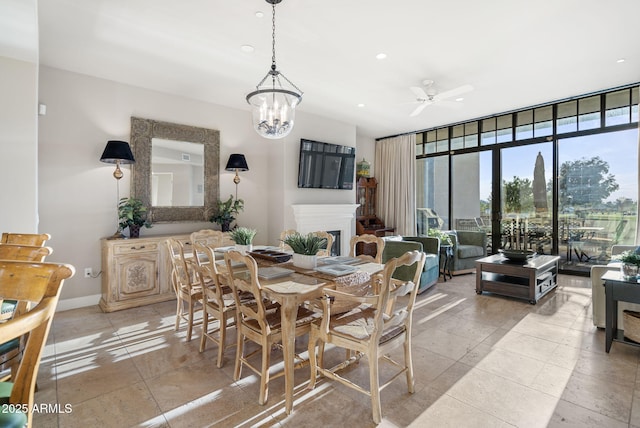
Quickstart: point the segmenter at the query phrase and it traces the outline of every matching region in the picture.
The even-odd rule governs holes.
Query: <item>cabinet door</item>
[[[117,281],[119,285],[118,294],[118,300],[126,300],[160,293],[157,274],[158,270],[158,253],[137,253],[139,254],[128,256],[120,256],[116,258],[115,263]]]

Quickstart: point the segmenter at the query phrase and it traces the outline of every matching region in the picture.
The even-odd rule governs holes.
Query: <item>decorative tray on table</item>
[[[249,254],[257,258],[265,259],[272,262],[277,263],[282,263],[287,261],[291,259],[292,254],[278,251],[269,249],[257,249],[250,252]]]
[[[324,273],[333,276],[340,276],[356,272],[358,268],[350,265],[336,264],[325,266],[318,266],[315,270],[318,272]]]
[[[348,265],[360,262],[362,261],[356,257],[342,256],[332,256],[330,257],[325,257],[318,260],[324,262],[322,263],[327,265],[331,264],[339,264]]]
[[[264,267],[258,268],[258,276],[263,279],[273,279],[282,277],[287,276],[293,273],[293,270],[280,267],[276,266],[269,267]]]
[[[536,255],[535,251],[529,250],[507,250],[503,249],[498,251],[509,261],[514,262],[524,262]]]

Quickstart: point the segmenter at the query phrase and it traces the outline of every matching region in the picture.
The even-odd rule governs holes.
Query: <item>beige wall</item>
[[[40,67],[40,102],[47,104],[47,115],[39,118],[39,175],[40,231],[52,233],[51,245],[56,249],[49,260],[69,262],[77,267],[78,275],[65,283],[60,307],[65,308],[96,303],[100,290],[100,279],[84,279],[84,267],[92,267],[95,273],[100,270],[100,238],[113,234],[116,228],[116,182],[112,175],[113,165],[100,163],[99,158],[108,139],[129,140],[130,116],[135,116],[221,130],[220,169],[220,197],[234,193],[233,174],[223,170],[230,153],[245,153],[250,170],[241,174],[238,196],[245,200],[245,210],[238,218],[240,224],[258,229],[257,243],[276,243],[281,230],[295,226],[290,205],[296,203],[354,203],[355,191],[297,188],[299,140],[305,138],[357,147],[357,157],[369,145],[373,146],[373,140],[357,138],[355,126],[298,111],[294,131],[284,140],[264,140],[252,130],[250,111],[237,110],[46,67]],[[151,229],[143,229],[143,235],[189,232],[214,225],[210,223],[184,223],[180,224],[157,224]],[[120,189],[121,197],[129,195],[130,169],[125,166]]]
[[[2,162],[0,169],[0,182],[3,183],[0,193],[0,232],[9,230],[27,233],[34,233],[38,231],[37,202],[37,112],[37,86],[38,66],[34,63],[0,56],[0,158]]]

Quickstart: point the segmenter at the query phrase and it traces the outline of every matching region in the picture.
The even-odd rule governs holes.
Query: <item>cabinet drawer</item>
[[[149,242],[139,243],[133,242],[126,245],[119,245],[115,246],[113,250],[115,255],[129,254],[133,254],[145,252],[158,252],[158,242]]]

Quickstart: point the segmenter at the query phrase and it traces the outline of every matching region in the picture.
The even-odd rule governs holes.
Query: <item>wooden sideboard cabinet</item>
[[[171,268],[170,261],[164,241],[171,236],[185,242],[189,241],[189,235],[150,236],[133,239],[118,239],[114,240],[102,239],[102,295],[99,305],[104,312],[111,312],[174,299],[175,295],[171,281]]]

